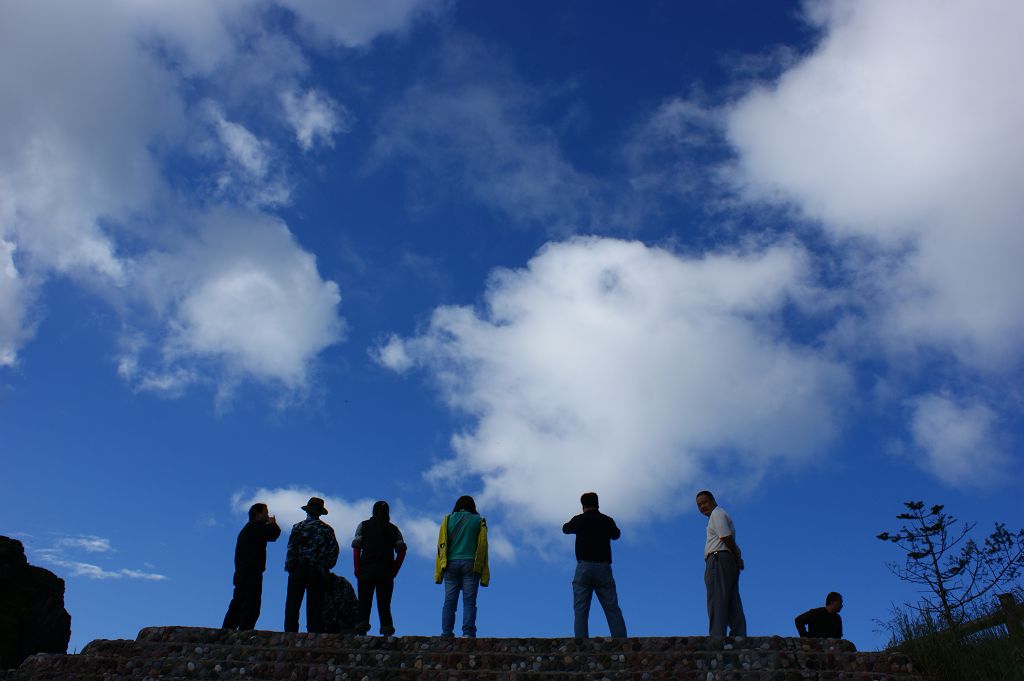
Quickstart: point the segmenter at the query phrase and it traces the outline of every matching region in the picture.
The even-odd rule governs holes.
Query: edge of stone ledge
[[[246,642],[285,636],[303,640],[351,638],[379,645],[392,641],[404,641],[424,644],[437,643],[462,648],[501,645],[551,645],[556,641],[574,650],[581,650],[625,646],[636,650],[661,643],[667,649],[710,650],[786,650],[797,652],[858,653],[856,646],[846,639],[815,639],[778,636],[729,637],[721,638],[688,635],[631,637],[624,639],[615,639],[608,637],[594,637],[582,640],[571,637],[492,637],[443,639],[439,636],[417,635],[386,637],[336,633],[312,634],[305,632],[288,633],[275,630],[230,631],[213,627],[170,625],[147,627],[140,630],[135,640],[142,642],[161,642],[176,632],[189,632],[212,640]],[[862,651],[867,654],[879,654],[887,651]],[[79,654],[84,653],[90,648],[88,643]]]

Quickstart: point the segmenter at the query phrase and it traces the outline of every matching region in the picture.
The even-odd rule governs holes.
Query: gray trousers
[[[746,623],[738,587],[739,571],[736,559],[730,551],[720,551],[707,556],[704,578],[707,592],[707,605],[709,621],[709,635],[713,637],[726,637],[727,626],[731,636],[746,636]]]

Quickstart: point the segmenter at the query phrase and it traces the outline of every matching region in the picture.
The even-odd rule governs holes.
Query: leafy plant
[[[889,568],[897,577],[920,587],[922,598],[918,604],[906,605],[926,618],[937,617],[945,628],[955,633],[965,620],[969,607],[985,595],[994,595],[996,588],[1009,588],[1024,571],[1024,529],[1015,533],[1008,531],[1003,523],[996,523],[994,531],[979,545],[970,535],[977,523],[960,522],[939,504],[926,509],[923,501],[909,501],[904,504],[907,510],[896,517],[905,524],[895,533],[882,532],[877,539],[894,543],[906,552],[904,564],[890,563]]]

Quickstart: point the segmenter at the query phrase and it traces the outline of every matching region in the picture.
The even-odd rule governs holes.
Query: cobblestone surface
[[[712,639],[705,637],[665,637],[614,639],[444,639],[433,637],[386,638],[332,634],[289,634],[268,631],[240,632],[201,628],[165,627],[143,629],[136,640],[100,640],[90,643],[79,655],[34,655],[14,672],[0,673],[0,681],[177,681],[181,680],[282,681],[373,681],[380,679],[427,681],[509,681],[527,679],[558,681],[666,681],[671,679],[685,681],[923,681],[904,655],[881,652],[858,653],[848,641],[769,637]]]

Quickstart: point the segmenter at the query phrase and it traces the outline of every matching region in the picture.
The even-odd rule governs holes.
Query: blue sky
[[[79,3],[35,0],[0,7],[0,455],[3,461],[0,532],[23,540],[31,560],[65,577],[74,649],[95,638],[132,637],[143,625],[219,625],[230,596],[232,545],[249,503],[263,500],[287,527],[313,492],[324,497],[343,546],[377,498],[387,499],[413,550],[395,589],[398,634],[437,634],[441,595],[430,560],[438,522],[460,494],[473,493],[492,530],[492,586],[481,594],[480,635],[561,636],[571,633],[572,542],[558,533],[583,491],[595,490],[623,530],[613,565],[631,635],[697,635],[706,631],[701,555],[705,520],[693,506],[694,492],[710,487],[733,516],[747,565],[741,584],[751,635],[790,634],[793,617],[837,589],[846,596],[845,632],[861,649],[881,646],[890,604],[916,598],[884,566],[897,550],[875,539],[910,498],[942,503],[965,520],[1021,526],[1022,350],[1024,95],[1019,84],[1021,7],[1012,2],[600,3],[261,0]],[[260,628],[282,627],[284,538],[270,547]]]

